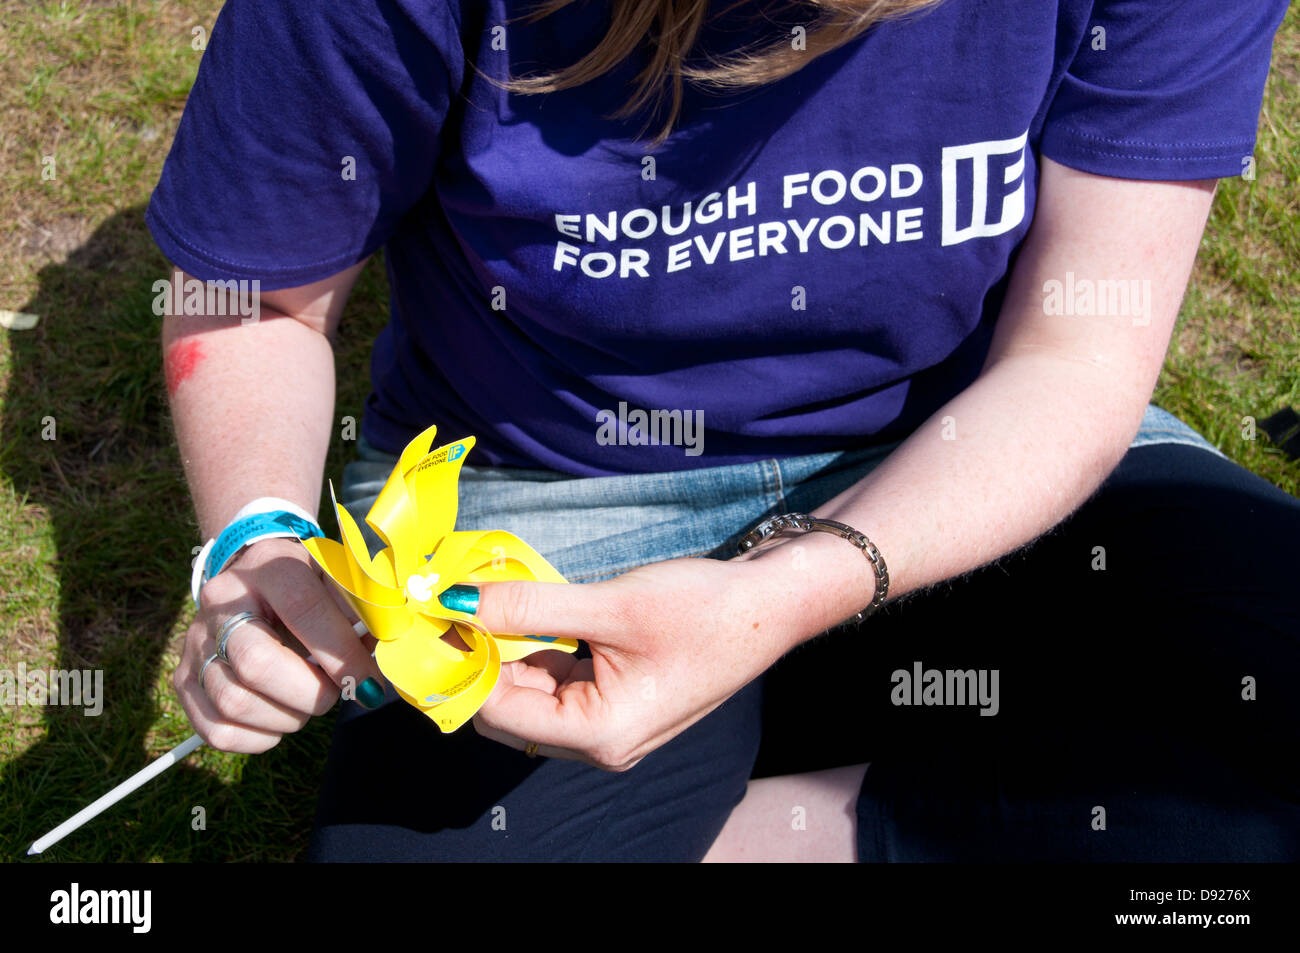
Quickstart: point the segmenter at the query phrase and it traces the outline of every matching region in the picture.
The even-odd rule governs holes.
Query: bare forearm
[[[890,599],[976,569],[1028,543],[1064,519],[1094,492],[1123,454],[1139,424],[1145,401],[1138,389],[1117,389],[1106,371],[1086,365],[1069,365],[1054,357],[1015,356],[998,363],[922,425],[864,479],[814,511],[859,529],[877,545],[889,568]],[[870,564],[843,540],[816,532],[772,546],[759,559],[769,559],[774,584],[790,586],[798,639],[805,638],[862,610],[875,594],[875,577]]]
[[[1094,492],[1124,453],[1138,427],[1146,400],[1139,388],[1117,389],[1107,371],[1084,364],[1069,364],[1050,356],[1015,356],[1002,360],[926,422],[863,481],[819,509],[818,513],[863,529],[882,551],[890,569],[890,596],[902,595],[977,568],[1028,543],[1063,520]]]
[[[326,336],[293,318],[263,311],[260,321],[242,326],[237,319],[198,317],[168,317],[164,325],[163,346],[174,424],[202,535],[208,538],[221,530],[245,502],[263,495],[288,499],[316,513],[333,412],[334,368],[332,349]]]

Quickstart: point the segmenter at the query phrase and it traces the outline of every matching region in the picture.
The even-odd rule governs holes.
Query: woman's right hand
[[[383,677],[371,653],[373,637],[359,638],[344,610],[345,603],[335,595],[299,541],[279,537],[255,543],[242,549],[221,573],[205,582],[201,592],[201,607],[189,629],[173,683],[193,727],[208,745],[224,751],[256,754],[276,746],[283,734],[301,729],[312,716],[328,712],[347,685],[358,700],[372,708],[383,697]],[[216,653],[216,636],[223,622],[242,611],[263,617],[238,626],[229,637],[226,650],[230,665],[218,659],[208,665],[201,687],[198,680],[205,661]],[[292,635],[285,641],[271,627],[278,621]]]

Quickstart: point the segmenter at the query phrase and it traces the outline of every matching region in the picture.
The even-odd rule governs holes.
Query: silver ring
[[[218,660],[218,655],[214,654],[206,659],[201,668],[199,678],[199,683],[202,690],[206,691],[204,684],[204,679],[208,666],[214,661]]]
[[[217,635],[217,652],[216,657],[227,664],[231,664],[226,651],[229,639],[233,633],[239,626],[255,620],[263,622],[269,626],[269,621],[257,614],[245,611],[232,616],[225,621],[219,629]]]

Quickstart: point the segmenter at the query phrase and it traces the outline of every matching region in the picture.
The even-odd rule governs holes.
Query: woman
[[[258,753],[359,685],[341,710],[310,853],[314,859],[1295,859],[1296,783],[1259,740],[1298,725],[1284,678],[1296,672],[1297,603],[1281,568],[1294,559],[1300,503],[1232,465],[1179,420],[1148,406],[1218,179],[1246,168],[1281,1],[1234,9],[1215,3],[846,2],[775,9],[707,3],[554,4],[528,22],[519,4],[381,0],[349,5],[231,0],[220,15],[147,219],[180,278],[260,281],[259,315],[166,320],[165,355],[178,434],[203,534],[218,539],[174,684],[197,731],[218,749]],[[392,319],[376,343],[358,462],[348,467],[341,499],[360,521],[407,440],[434,422],[444,438],[479,438],[462,480],[459,529],[509,529],[531,543],[577,586],[495,583],[454,594],[493,631],[577,637],[587,648],[578,658],[545,652],[509,667],[473,727],[447,736],[396,698],[293,535],[311,532],[333,420],[331,336],[360,265],[382,245],[392,290]],[[738,558],[738,541],[765,518],[803,512],[862,533],[789,532]]]

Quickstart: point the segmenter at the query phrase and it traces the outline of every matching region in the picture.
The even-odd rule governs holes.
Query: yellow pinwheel
[[[491,634],[472,615],[444,607],[437,596],[452,585],[522,579],[552,582],[567,582],[539,553],[515,535],[501,531],[454,532],[458,501],[458,480],[463,460],[476,441],[473,436],[429,452],[437,427],[431,427],[409,442],[365,519],[386,545],[373,559],[354,518],[334,500],[343,542],[318,537],[302,541],[316,563],[333,579],[378,642],[374,658],[403,699],[426,713],[444,732],[452,732],[469,720],[488,698],[499,677],[501,664],[547,649],[575,652],[576,640],[543,636]],[[464,651],[443,638],[454,632],[469,649]]]

